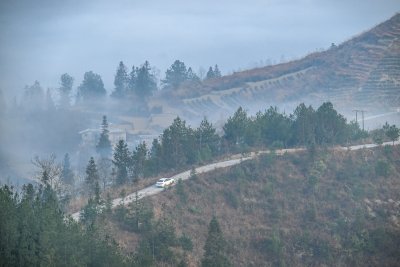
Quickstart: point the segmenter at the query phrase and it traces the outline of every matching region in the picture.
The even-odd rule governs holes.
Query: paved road
[[[196,168],[196,173],[200,174],[212,171],[216,169],[223,168],[231,166],[236,165],[242,162],[256,157],[261,154],[266,154],[271,152],[267,150],[268,151],[251,152],[246,156],[236,155],[232,157],[233,159],[222,161],[215,163],[210,164]],[[145,197],[151,196],[160,193],[165,189],[161,188],[158,188],[154,185],[153,185],[138,191],[138,195],[139,199]],[[127,205],[135,200],[136,192],[130,194],[123,198],[117,198],[112,201],[112,206],[113,208],[121,204]],[[341,147],[335,148],[341,150],[358,150],[364,148],[370,148],[377,147],[377,144],[366,144],[364,145],[359,145],[347,147]],[[191,170],[188,170],[177,174],[171,177],[177,181],[179,179],[185,180],[189,179]],[[303,148],[292,148],[290,149],[286,149],[276,150],[276,154],[281,155],[288,153],[293,153],[306,150]],[[79,221],[80,211],[71,215],[74,220]],[[387,142],[382,145],[392,145],[392,142]],[[393,143],[396,145],[400,144],[400,140]]]

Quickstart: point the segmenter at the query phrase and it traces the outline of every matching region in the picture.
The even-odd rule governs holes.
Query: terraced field
[[[230,112],[240,106],[250,109],[254,106],[280,105],[289,102],[296,102],[317,103],[329,100],[340,110],[345,108],[349,111],[356,107],[371,109],[385,108],[389,110],[400,107],[400,14],[396,14],[389,20],[337,46],[333,45],[326,51],[311,54],[299,60],[277,65],[240,72],[205,84],[203,91],[209,91],[198,97],[183,97],[183,108],[185,114],[200,115],[209,115],[217,113]]]

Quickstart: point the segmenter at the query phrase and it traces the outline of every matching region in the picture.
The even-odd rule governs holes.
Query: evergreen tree
[[[86,168],[86,174],[85,181],[88,187],[89,191],[89,195],[92,196],[96,194],[96,191],[99,186],[99,176],[96,164],[93,157],[91,157],[88,164]]]
[[[217,64],[216,64],[214,68],[214,77],[216,78],[220,78],[222,76]]]
[[[223,127],[224,133],[224,137],[229,143],[234,145],[239,144],[243,144],[245,141],[246,132],[248,128],[249,124],[249,119],[247,116],[247,112],[241,107],[239,107],[237,111],[234,113],[233,117],[229,117],[226,123]]]
[[[152,148],[151,146],[150,153],[149,166],[147,171],[151,176],[151,174],[154,175],[158,174],[161,170],[163,166],[162,165],[162,147],[158,139],[154,139],[152,143]]]
[[[150,72],[151,68],[149,63],[150,62],[146,61],[145,62],[136,72],[136,78],[135,89],[136,95],[143,99],[147,97],[152,95],[153,92],[157,90],[157,83],[156,83],[154,75]]]
[[[187,71],[187,80],[191,82],[200,82],[200,78],[196,75],[196,72],[195,74],[190,66]]]
[[[61,75],[60,81],[61,87],[59,88],[60,96],[60,106],[64,108],[70,106],[70,96],[72,89],[74,79],[69,74],[65,73]]]
[[[134,66],[133,65],[131,71],[129,75],[128,86],[128,90],[129,94],[134,94],[136,92],[136,88],[137,76],[138,68],[134,68],[136,67]]]
[[[102,158],[107,158],[111,155],[112,149],[111,143],[109,139],[109,134],[107,118],[104,114],[101,127],[102,129],[102,131],[100,135],[99,141],[96,147],[97,152],[101,155]]]
[[[125,97],[127,92],[129,79],[128,80],[128,76],[126,68],[123,62],[121,61],[120,61],[114,80],[114,84],[115,88],[112,94],[113,97],[121,98]]]
[[[21,102],[22,107],[32,111],[32,110],[36,110],[43,109],[45,101],[45,97],[44,92],[39,82],[35,81],[33,85],[29,86],[25,86],[24,93]]]
[[[325,102],[317,109],[316,116],[317,120],[316,131],[316,140],[318,144],[333,144],[342,143],[347,139],[346,132],[346,119],[333,108],[333,104],[330,102]]]
[[[182,166],[188,163],[194,163],[196,158],[195,142],[194,131],[190,127],[186,127],[186,122],[177,117],[173,122],[171,126],[164,130],[162,137],[162,161],[165,166],[169,168],[175,168],[179,166]]]
[[[206,79],[212,79],[216,77],[212,67],[210,65],[209,69],[206,74]]]
[[[400,133],[400,129],[395,126],[397,125],[394,125],[388,126],[387,121],[384,127],[385,133],[388,138],[393,142],[393,146],[396,140],[398,140]]]
[[[84,101],[88,101],[97,99],[106,95],[106,91],[104,87],[104,84],[100,75],[95,73],[91,71],[84,73],[84,78],[82,82],[78,88],[78,99],[80,99]]]
[[[293,130],[296,134],[294,136],[296,143],[301,145],[308,146],[315,143],[315,132],[316,126],[315,122],[316,120],[315,116],[316,116],[314,109],[310,106],[306,107],[304,103],[302,103],[298,106],[297,106],[294,112],[294,119]]]
[[[206,160],[213,156],[217,155],[219,151],[219,145],[220,139],[215,129],[212,124],[208,122],[209,121],[205,118],[204,118],[195,132],[197,142],[200,154],[204,160]],[[205,154],[209,154],[208,156]]]
[[[168,88],[175,89],[179,87],[182,83],[188,79],[188,76],[187,69],[184,63],[178,60],[176,60],[166,72],[165,78],[162,82],[164,83],[164,88]]]
[[[141,142],[135,149],[132,153],[132,159],[133,177],[135,180],[139,178],[144,176],[145,172],[145,166],[147,158],[148,152],[145,142]]]
[[[74,183],[74,176],[73,172],[71,168],[70,162],[70,158],[68,153],[66,153],[64,157],[61,174],[61,179],[64,184],[73,185]]]
[[[125,184],[128,180],[128,168],[130,164],[130,155],[129,150],[125,141],[123,140],[119,140],[119,141],[115,148],[113,162],[117,169],[116,172],[116,180],[117,184]]]
[[[267,145],[275,145],[279,144],[281,146],[286,146],[291,138],[291,134],[292,122],[286,115],[278,112],[277,107],[271,107],[262,114],[258,114],[257,118],[257,122],[259,126],[261,138],[263,143]]]
[[[226,241],[225,241],[221,230],[218,221],[214,215],[210,223],[208,229],[208,236],[204,248],[204,255],[200,265],[203,267],[216,267],[231,266],[228,258],[226,255]]]

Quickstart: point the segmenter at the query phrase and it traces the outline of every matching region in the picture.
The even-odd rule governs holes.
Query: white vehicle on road
[[[165,188],[172,185],[173,183],[174,185],[175,180],[172,178],[162,178],[157,181],[156,186],[157,187]]]

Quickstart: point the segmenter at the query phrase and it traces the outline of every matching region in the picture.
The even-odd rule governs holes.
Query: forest
[[[346,119],[334,109],[330,102],[326,102],[316,109],[300,104],[292,114],[280,113],[277,108],[273,107],[249,117],[244,109],[240,108],[223,124],[223,134],[219,136],[215,127],[204,118],[199,127],[193,128],[187,125],[185,121],[177,117],[172,123],[149,148],[143,142],[131,151],[122,139],[113,150],[108,137],[108,126],[107,117],[103,115],[101,136],[96,147],[97,154],[89,159],[86,168],[82,195],[87,196],[87,204],[83,209],[80,222],[76,222],[66,215],[69,201],[77,195],[73,190],[75,175],[70,165],[68,153],[66,154],[62,165],[58,166],[54,158],[44,159],[37,158],[34,162],[39,171],[41,184],[27,185],[19,192],[7,186],[1,188],[1,237],[1,266],[17,265],[22,266],[40,265],[49,266],[151,266],[163,263],[171,265],[187,266],[187,254],[194,248],[191,238],[185,233],[178,234],[170,217],[155,216],[151,201],[136,199],[128,209],[123,206],[111,211],[111,199],[107,189],[128,185],[135,187],[139,182],[161,174],[174,172],[223,158],[234,153],[246,153],[264,148],[273,149],[293,147],[306,147],[311,155],[332,146],[354,144],[362,140],[372,140],[378,144],[386,140],[396,141],[399,136],[399,129],[394,125],[385,124],[383,128],[369,133],[360,129],[359,125],[354,122],[347,123]],[[227,256],[229,248],[224,238],[217,218],[212,216],[208,229],[208,238],[204,245],[204,253],[201,266],[228,266],[232,264]],[[106,225],[110,220],[126,231],[136,233],[139,241],[135,251],[124,254],[114,239],[102,225]],[[384,161],[376,165],[376,173],[385,176],[390,175],[390,166]],[[181,181],[176,187],[178,197],[184,200],[189,197]],[[315,190],[315,180],[319,175],[317,166],[306,190]],[[233,205],[240,205],[231,192],[224,192]],[[306,165],[319,163],[312,157]],[[109,180],[102,183],[101,177]],[[192,209],[192,213],[197,213],[196,209]]]

